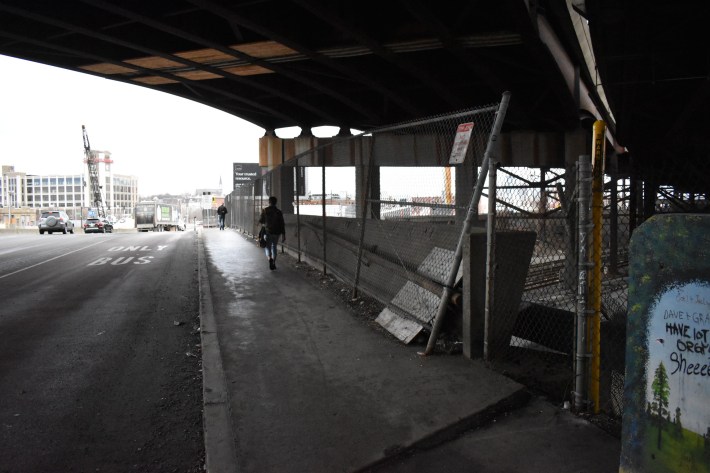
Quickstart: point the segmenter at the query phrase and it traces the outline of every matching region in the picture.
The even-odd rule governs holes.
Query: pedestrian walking
[[[272,270],[276,269],[277,246],[279,236],[282,236],[282,243],[286,240],[284,219],[281,210],[276,207],[277,201],[277,197],[271,196],[269,199],[269,206],[263,209],[259,221],[265,229],[264,239],[266,240],[265,253],[269,261],[269,268]]]
[[[220,230],[224,230],[225,220],[225,216],[228,212],[228,211],[226,207],[223,203],[218,207],[217,211],[219,222],[219,228]]]

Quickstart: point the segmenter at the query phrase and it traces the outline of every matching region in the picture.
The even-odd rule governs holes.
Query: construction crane
[[[106,217],[105,213],[99,180],[99,174],[96,157],[94,155],[91,150],[88,135],[85,126],[82,125],[83,138],[85,154],[85,160],[88,166],[88,171],[93,205],[96,207],[99,217]]]

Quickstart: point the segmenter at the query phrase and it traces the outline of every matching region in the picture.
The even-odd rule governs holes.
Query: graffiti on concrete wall
[[[710,216],[676,215],[651,219],[639,228],[632,241],[627,332],[627,369],[624,396],[624,409],[620,471],[625,473],[656,472],[710,472],[710,351],[710,249]]]

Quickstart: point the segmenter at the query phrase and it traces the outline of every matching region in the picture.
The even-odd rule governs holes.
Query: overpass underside
[[[608,411],[613,412],[623,371],[623,319],[626,305],[625,264],[627,242],[634,228],[655,212],[708,210],[708,108],[707,63],[701,60],[710,43],[704,40],[707,6],[687,10],[671,4],[637,6],[610,0],[566,1],[562,0],[475,2],[399,2],[399,9],[382,9],[381,2],[166,0],[143,2],[93,1],[35,2],[0,0],[0,53],[162,91],[214,107],[263,127],[261,162],[270,172],[250,186],[239,188],[229,198],[231,226],[255,235],[259,212],[269,194],[277,195],[288,216],[289,250],[377,297],[385,305],[415,301],[406,309],[426,320],[441,287],[440,277],[456,241],[478,176],[484,137],[474,134],[464,163],[448,166],[458,124],[470,121],[480,127],[480,117],[469,108],[496,101],[504,91],[512,92],[512,104],[494,154],[500,167],[496,192],[485,187],[474,226],[488,226],[488,202],[495,202],[495,230],[536,234],[520,301],[502,311],[513,321],[496,359],[549,388],[554,395],[567,392],[576,274],[577,159],[591,153],[590,122],[603,117],[611,129],[605,181],[603,371]],[[269,135],[281,127],[298,126],[307,131],[322,124],[371,131],[366,135],[325,140],[306,137],[283,141]],[[445,113],[470,107],[455,118]]]

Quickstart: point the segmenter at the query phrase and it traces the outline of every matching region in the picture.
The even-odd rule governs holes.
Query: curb
[[[208,275],[202,235],[198,235],[198,258],[199,304],[202,357],[203,391],[203,425],[205,448],[205,468],[208,473],[232,473],[237,471],[235,440],[232,428],[230,402],[225,380],[220,349],[214,316],[211,291]]]
[[[361,468],[357,469],[354,473],[371,473],[387,471],[387,467],[396,463],[419,452],[433,449],[447,442],[455,440],[466,432],[487,426],[499,415],[512,412],[528,404],[533,395],[522,385],[519,389],[506,398],[488,406],[484,409],[463,418],[456,422],[410,444],[391,452],[385,452],[385,457]]]

